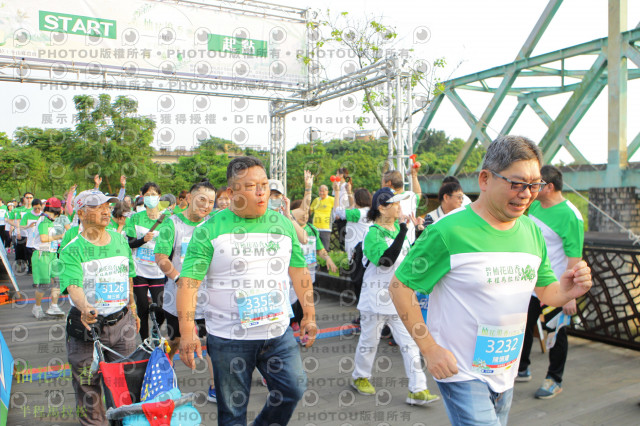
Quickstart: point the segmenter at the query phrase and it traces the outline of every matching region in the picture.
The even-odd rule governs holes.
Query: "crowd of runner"
[[[547,305],[555,307],[556,326],[548,373],[535,397],[548,399],[560,393],[568,345],[563,327],[576,312],[576,300],[591,287],[590,270],[582,259],[583,223],[579,211],[562,196],[562,173],[555,167],[543,166],[539,147],[524,137],[504,136],[490,144],[478,180],[481,195],[472,203],[455,177],[446,177],[438,194],[439,206],[422,217],[417,212],[422,196],[418,181],[419,163],[409,171],[410,191],[404,188],[405,176],[394,170],[383,174],[379,188],[358,188],[346,168],[338,170],[330,186],[315,181],[311,172],[304,171],[304,197],[290,201],[282,181],[269,179],[261,162],[254,157],[237,157],[228,164],[226,186],[217,188],[205,178],[176,195],[164,194],[154,181],[131,189],[123,175],[118,195],[100,192],[101,177],[95,176],[95,188],[77,193],[75,185],[62,197],[35,198],[31,192],[0,206],[0,235],[7,250],[15,253],[15,270],[32,276],[36,289],[35,318],[66,315],[67,349],[77,403],[87,414],[81,424],[106,424],[99,373],[88,381],[80,376],[93,359],[93,344],[89,330],[94,326],[104,344],[126,354],[150,336],[149,303],[162,307],[156,316],[170,344],[171,362],[179,349],[181,360],[192,369],[205,343],[210,377],[208,399],[217,404],[220,425],[245,425],[252,372],[258,369],[270,394],[254,425],[287,425],[307,386],[295,332],[299,333],[301,346],[311,347],[317,335],[313,289],[319,257],[333,273],[339,269],[329,255],[330,245],[340,246],[363,272],[358,298],[360,336],[355,354],[351,386],[362,395],[375,395],[371,370],[381,336],[390,336],[401,352],[408,381],[407,404],[424,406],[441,398],[428,388],[423,362],[436,381],[452,424],[506,424],[515,381],[531,380],[529,353],[538,318]],[[69,294],[71,309],[65,313],[57,304],[60,294]],[[42,309],[43,290],[51,288],[51,301],[47,310]]]

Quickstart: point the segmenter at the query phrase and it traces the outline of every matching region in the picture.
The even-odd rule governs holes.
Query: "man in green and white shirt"
[[[246,424],[246,414],[253,370],[257,368],[266,380],[270,391],[266,404],[255,420],[256,424],[287,424],[306,387],[306,376],[303,370],[299,350],[289,326],[290,308],[288,295],[290,279],[303,307],[304,315],[300,325],[302,340],[307,347],[314,343],[317,330],[312,286],[301,249],[292,222],[283,215],[267,209],[270,192],[268,179],[262,163],[255,157],[239,157],[229,162],[227,176],[231,206],[197,227],[189,244],[178,283],[177,306],[181,337],[180,352],[182,361],[191,368],[195,368],[194,351],[201,357],[200,342],[196,334],[194,321],[197,289],[202,283],[206,286],[209,301],[205,311],[207,334],[207,349],[213,364],[217,395],[219,424]]]
[[[478,179],[481,194],[477,201],[427,227],[397,271],[389,289],[400,316],[420,348],[430,372],[438,382],[450,420],[454,424],[506,424],[513,394],[513,386],[523,341],[530,295],[534,288],[541,301],[552,306],[561,306],[585,293],[591,286],[590,270],[583,260],[563,274],[558,282],[549,263],[545,241],[539,229],[524,213],[544,185],[540,173],[541,153],[536,144],[526,138],[514,136],[501,136],[489,146]],[[429,310],[426,326],[414,291],[430,293]]]
[[[214,206],[216,197],[215,187],[206,179],[193,185],[187,196],[190,202],[184,211],[175,213],[165,220],[159,228],[159,235],[154,250],[156,263],[167,277],[163,295],[163,307],[167,324],[167,330],[170,348],[169,358],[172,363],[180,340],[180,331],[176,303],[177,289],[176,282],[179,278],[190,241],[197,226],[209,218]],[[202,338],[206,338],[205,317],[205,309],[208,302],[208,295],[204,286],[199,286],[195,316],[195,320],[198,327],[198,335]],[[214,385],[213,370],[209,357],[210,384],[207,397],[212,403],[217,401]]]
[[[561,276],[566,270],[571,269],[581,260],[584,240],[584,223],[581,213],[573,204],[562,196],[563,180],[561,171],[553,166],[547,165],[541,168],[542,178],[547,184],[530,207],[528,215],[541,230],[545,240],[552,269],[556,276]],[[546,376],[542,386],[537,391],[535,396],[540,399],[549,399],[554,397],[562,391],[562,379],[568,352],[568,340],[565,327],[559,327],[555,335],[555,342],[549,350],[549,358],[550,362]],[[534,294],[530,300],[524,344],[516,381],[528,381],[532,379],[528,368],[531,363],[530,354],[533,341],[533,332],[537,325],[537,320],[544,309],[539,300]],[[561,309],[567,317],[577,314],[576,300],[572,299]]]
[[[108,197],[98,190],[86,190],[77,195],[74,200],[74,206],[84,230],[61,250],[60,259],[62,270],[60,277],[60,292],[69,294],[72,307],[67,318],[67,351],[72,373],[72,382],[76,395],[77,406],[88,414],[79,418],[81,424],[86,425],[106,424],[105,409],[102,403],[102,390],[99,373],[89,374],[93,356],[93,342],[89,331],[92,325],[100,321],[99,336],[102,343],[120,354],[129,354],[135,349],[137,332],[140,326],[133,297],[132,282],[135,272],[131,251],[127,242],[121,234],[105,229],[110,219],[110,202],[115,201],[115,197]],[[105,357],[108,362],[115,360],[116,356],[105,350]]]

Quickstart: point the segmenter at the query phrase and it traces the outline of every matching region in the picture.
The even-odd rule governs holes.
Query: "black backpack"
[[[362,261],[364,256],[362,247],[363,245],[362,241],[357,243],[355,247],[351,258],[350,267],[350,277],[351,281],[354,285],[355,290],[357,299],[359,300],[360,295],[363,282],[363,279],[366,268],[370,265],[370,261],[367,261],[366,265],[363,265]]]

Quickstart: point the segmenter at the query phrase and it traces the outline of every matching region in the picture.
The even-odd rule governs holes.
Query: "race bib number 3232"
[[[501,326],[479,325],[478,330],[472,366],[472,370],[487,375],[499,374],[514,366],[520,354],[524,337],[525,329],[525,323],[519,325]]]

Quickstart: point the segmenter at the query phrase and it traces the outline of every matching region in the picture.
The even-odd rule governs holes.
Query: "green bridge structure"
[[[517,104],[500,130],[500,134],[509,134],[527,107],[531,108],[548,128],[539,143],[546,164],[551,162],[563,146],[573,158],[572,166],[564,168],[565,181],[570,187],[580,191],[609,188],[640,187],[640,163],[629,163],[628,159],[640,148],[640,132],[628,144],[627,131],[627,81],[640,78],[640,23],[633,29],[627,29],[627,0],[609,0],[608,37],[595,40],[532,57],[532,52],[562,3],[562,0],[551,0],[548,4],[513,62],[446,81],[443,90],[435,96],[426,111],[414,135],[416,145],[426,138],[428,128],[445,98],[451,102],[470,130],[464,146],[448,173],[459,177],[465,192],[478,193],[477,174],[460,174],[470,153],[479,142],[486,147],[492,141],[486,131],[494,116],[508,96],[517,97]],[[606,164],[591,164],[571,140],[571,134],[606,86],[608,86],[608,156]],[[465,91],[489,93],[493,96],[482,113],[476,116],[466,105],[461,94]],[[540,98],[571,94],[555,119],[540,105]],[[424,193],[437,194],[441,179],[436,176],[429,176],[421,182]],[[565,69],[565,61],[591,57],[592,65],[587,69]],[[527,83],[533,77],[557,77],[555,85],[539,86]],[[628,60],[638,68],[627,69]]]

